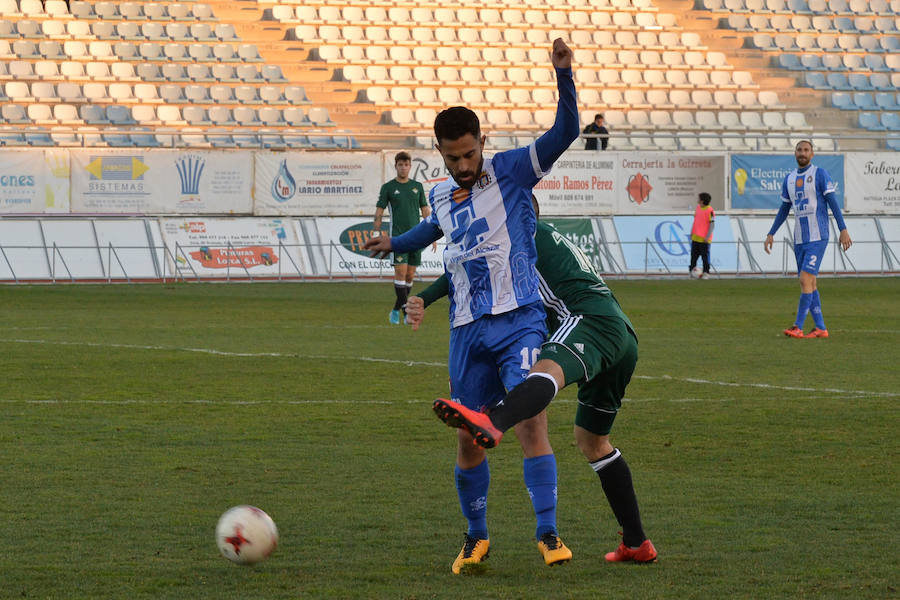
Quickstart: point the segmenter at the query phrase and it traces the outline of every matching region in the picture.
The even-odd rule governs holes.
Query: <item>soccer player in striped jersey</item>
[[[486,414],[473,411],[453,401],[437,400],[434,407],[439,417],[449,425],[468,430],[478,443],[490,447],[498,443],[503,431],[525,416],[516,405],[530,396],[549,403],[556,391],[572,383],[578,382],[578,405],[576,411],[574,433],[577,445],[599,477],[604,492],[623,533],[623,538],[617,549],[606,554],[607,561],[655,562],[658,553],[644,532],[629,467],[620,451],[609,443],[610,430],[636,365],[638,353],[637,337],[632,324],[603,280],[584,253],[549,224],[538,222],[535,238],[538,256],[537,267],[542,299],[546,308],[550,338],[542,345],[539,357],[526,380]],[[440,279],[409,300],[408,311],[413,329],[417,329],[424,315],[424,308],[447,293],[447,281]]]
[[[793,206],[795,218],[794,225],[794,250],[797,264],[801,293],[794,325],[783,332],[786,336],[796,338],[825,338],[829,336],[824,320],[817,285],[817,275],[829,238],[828,208],[830,207],[839,231],[839,242],[845,252],[852,243],[835,196],[835,185],[826,170],[810,163],[814,155],[812,142],[804,140],[797,143],[795,150],[795,157],[798,167],[786,176],[783,182],[781,197],[783,201],[764,243],[764,251],[770,254],[774,243],[774,235],[785,220]],[[813,316],[814,328],[804,336],[803,326],[809,311]]]
[[[560,39],[555,39],[551,59],[556,72],[559,97],[555,124],[529,146],[483,157],[484,140],[476,114],[463,106],[446,109],[436,117],[434,126],[437,147],[452,178],[435,186],[428,195],[432,215],[408,232],[395,238],[371,238],[365,245],[376,256],[392,251],[401,253],[424,247],[445,235],[447,239],[443,257],[450,290],[450,343],[448,365],[453,398],[477,411],[492,406],[524,380],[546,336],[545,314],[540,298],[534,237],[536,218],[531,202],[531,190],[580,134],[572,67],[572,50]],[[523,474],[536,516],[538,547],[547,565],[567,562],[572,554],[558,537],[556,521],[556,461],[547,435],[546,416],[536,413],[515,428],[524,452]],[[469,522],[464,545],[450,569],[457,574],[466,565],[486,559],[490,545],[486,519],[487,498],[490,476],[484,449],[474,444],[469,432],[460,429],[457,438],[456,483],[462,512]]]

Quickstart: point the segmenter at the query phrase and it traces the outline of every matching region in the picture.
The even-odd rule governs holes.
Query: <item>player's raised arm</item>
[[[572,62],[573,52],[560,37],[553,41],[552,62],[556,72],[559,97],[555,121],[551,129],[542,135],[535,143],[535,147],[541,171],[548,171],[565,150],[579,137],[580,131],[575,88],[572,69]]]

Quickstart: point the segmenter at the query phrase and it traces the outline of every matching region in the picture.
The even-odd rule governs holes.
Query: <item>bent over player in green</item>
[[[487,414],[474,411],[452,401],[440,399],[435,402],[434,410],[448,425],[467,429],[478,444],[488,448],[497,445],[504,432],[540,406],[542,411],[558,390],[572,383],[579,383],[574,432],[577,445],[599,477],[606,497],[622,530],[623,538],[617,549],[605,555],[607,561],[655,562],[657,551],[644,533],[630,470],[620,451],[609,443],[609,434],[637,361],[638,345],[633,326],[610,290],[584,253],[550,225],[538,221],[535,238],[537,250],[537,269],[551,335],[541,348],[539,357],[525,382],[510,391],[506,398]],[[446,294],[446,281],[439,280],[408,301],[407,313],[414,329],[418,328],[427,305]]]

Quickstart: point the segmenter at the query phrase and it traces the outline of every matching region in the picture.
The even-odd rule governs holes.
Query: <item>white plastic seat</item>
[[[704,110],[699,110],[693,114],[698,127],[704,130],[715,130],[719,128],[718,122],[715,112]]]
[[[769,130],[776,131],[782,131],[786,128],[786,124],[784,121],[784,116],[782,112],[766,111],[762,115],[762,120],[764,124]]]

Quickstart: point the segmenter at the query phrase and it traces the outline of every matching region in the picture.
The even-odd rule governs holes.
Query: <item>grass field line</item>
[[[689,383],[730,387],[747,387],[785,391],[828,393],[846,394],[863,397],[871,396],[886,397],[900,397],[900,393],[867,391],[868,390],[850,390],[834,388],[819,388],[796,386],[789,386],[761,383],[743,383],[718,381],[688,377],[676,377],[668,375],[656,376],[652,376],[634,375],[633,379],[662,380],[681,381]]]
[[[342,361],[350,359],[368,362],[378,362],[400,364],[411,366],[425,366],[446,367],[446,362],[413,361],[360,356],[349,357],[345,356],[312,355],[293,353],[269,352],[241,352],[223,351],[214,349],[151,345],[142,345],[77,341],[13,339],[0,339],[0,343],[11,343],[49,345],[76,346],[103,348],[113,348],[143,350],[153,350],[191,352],[222,356],[251,358],[256,357],[296,358],[309,359],[336,360]]]
[[[340,361],[353,360],[415,366],[447,367],[445,362],[400,360],[365,356],[337,356],[271,352],[236,352],[224,351],[207,348],[197,348],[107,343],[17,339],[0,339],[0,343],[11,343],[76,346],[146,350],[181,351],[233,357],[276,357]],[[783,391],[844,394],[859,397],[900,397],[900,393],[863,390],[852,390],[833,388],[818,388],[798,386],[789,386],[764,383],[748,383],[719,381],[689,377],[679,377],[668,375],[651,376],[647,375],[634,375],[634,379],[657,381],[679,381],[694,384],[728,387],[745,387]]]

